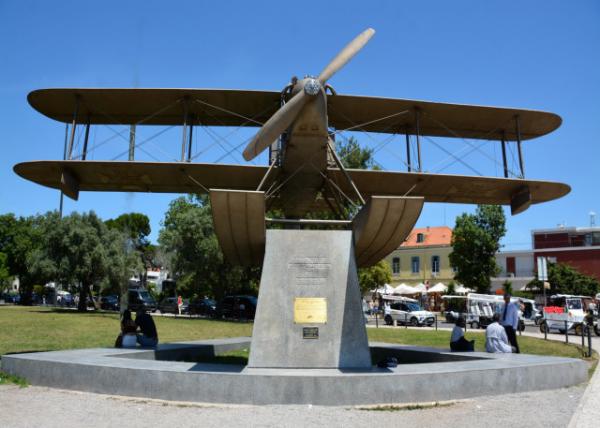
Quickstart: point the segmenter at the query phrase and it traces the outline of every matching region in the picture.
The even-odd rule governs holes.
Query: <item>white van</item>
[[[565,321],[567,330],[574,330],[577,335],[582,334],[583,330],[583,325],[585,314],[584,300],[593,299],[588,296],[580,296],[572,295],[558,294],[550,297],[551,305],[544,307],[544,321],[540,325],[540,331],[545,332],[547,327],[548,332],[557,332],[565,333]]]

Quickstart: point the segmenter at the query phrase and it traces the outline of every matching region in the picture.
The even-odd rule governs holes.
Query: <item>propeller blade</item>
[[[294,96],[270,118],[262,127],[250,143],[246,147],[242,155],[247,162],[254,158],[269,146],[290,126],[306,103],[311,98],[307,96],[303,89]]]
[[[369,28],[360,34],[338,53],[338,54],[327,66],[321,73],[318,78],[323,85],[340,69],[361,50],[364,46],[371,38],[375,32],[372,28]]]

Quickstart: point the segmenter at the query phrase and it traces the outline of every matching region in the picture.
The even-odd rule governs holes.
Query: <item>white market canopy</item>
[[[420,291],[415,288],[414,288],[403,283],[399,285],[394,289],[393,294],[402,295],[410,295],[419,293]]]
[[[459,285],[455,288],[455,292],[459,294],[464,294],[472,292],[473,290],[470,289],[463,286],[464,285]]]
[[[447,287],[447,286],[440,282],[432,286],[428,291],[428,293],[446,293],[448,288]]]
[[[413,288],[417,291],[416,292],[426,293],[427,291],[427,286],[423,283],[421,283],[417,285]]]
[[[388,284],[384,284],[384,286],[371,291],[372,293],[373,291],[379,294],[386,295],[391,294],[394,292],[395,288]]]

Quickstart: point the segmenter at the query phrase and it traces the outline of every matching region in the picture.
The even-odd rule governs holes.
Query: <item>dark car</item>
[[[169,297],[163,299],[158,306],[158,310],[162,313],[172,313],[177,314],[179,313],[178,304],[178,297]],[[181,313],[189,313],[189,301],[185,298],[182,302]]]
[[[137,311],[138,309],[142,309],[145,311],[156,311],[157,307],[156,301],[154,299],[149,293],[149,292],[143,289],[128,289],[128,306],[131,311]]]
[[[120,310],[119,296],[115,295],[110,295],[108,296],[101,297],[100,301],[100,305],[101,309],[106,310],[111,310],[116,311]]]
[[[245,295],[239,296],[228,296],[223,299],[218,306],[217,309],[218,316],[221,318],[246,319],[254,319],[257,302],[257,298],[253,296]]]
[[[217,306],[216,301],[211,299],[205,298],[198,298],[191,301],[189,305],[189,313],[195,315],[207,316],[212,318],[217,316]]]
[[[18,304],[20,300],[20,296],[17,294],[13,294],[5,293],[0,296],[0,300],[4,300],[5,304],[6,303]]]

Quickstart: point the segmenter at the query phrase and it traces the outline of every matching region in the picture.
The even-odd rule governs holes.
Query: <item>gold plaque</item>
[[[322,324],[327,323],[327,298],[314,298],[316,297],[304,298],[296,297],[294,300],[294,322],[298,324]]]

